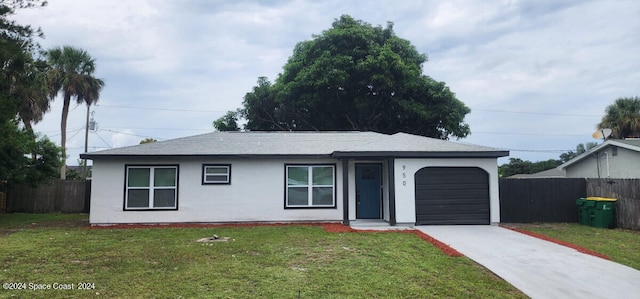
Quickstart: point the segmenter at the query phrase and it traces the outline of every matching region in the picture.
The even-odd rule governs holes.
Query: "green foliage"
[[[257,86],[244,97],[242,116],[247,119],[246,130],[351,130],[390,133],[404,132],[443,139],[468,136],[470,129],[463,119],[470,111],[445,84],[422,74],[422,65],[426,60],[426,55],[419,53],[410,42],[395,35],[392,22],[382,29],[344,15],[333,23],[332,27],[309,40],[297,44],[282,73],[272,85],[266,77],[259,77]]]
[[[614,103],[608,106],[605,111],[605,114],[597,127],[600,129],[608,128],[612,129],[612,134],[609,138],[616,139],[623,139],[627,137],[640,137],[640,98],[636,97],[620,98],[616,99]]]
[[[0,125],[0,135],[4,137],[0,139],[0,177],[0,181],[4,181],[7,186],[22,183],[27,183],[33,186],[46,182],[57,175],[57,170],[61,163],[61,149],[52,142],[46,138],[36,138],[31,134],[24,130],[19,129],[17,119],[6,119]]]
[[[0,4],[0,58],[1,63],[0,84],[0,134],[0,181],[5,187],[19,183],[27,183],[34,185],[44,182],[52,177],[52,173],[60,164],[60,149],[46,138],[38,138],[31,130],[31,122],[39,121],[48,108],[48,102],[46,96],[44,73],[46,66],[43,61],[34,58],[39,49],[39,45],[34,41],[35,37],[41,34],[41,30],[17,24],[13,21],[9,21],[8,17],[14,13],[13,9],[40,5],[43,1],[8,1]],[[25,129],[20,128],[20,118],[23,122]]]
[[[238,122],[241,113],[238,109],[237,111],[228,111],[224,116],[213,122],[213,125],[215,129],[222,132],[225,131],[239,131],[240,129]]]
[[[502,165],[498,167],[498,172],[500,177],[508,177],[517,174],[528,174],[535,173],[546,170],[550,169],[555,168],[561,164],[558,160],[551,159],[544,161],[533,162],[524,160],[517,158],[510,158],[508,163]]]
[[[139,144],[153,143],[158,141],[157,140],[152,138],[146,138],[142,140],[141,140]]]
[[[596,142],[589,142],[585,143],[581,143],[576,146],[576,151],[569,151],[560,155],[560,161],[561,163],[565,163],[574,158],[584,153],[597,146],[599,144]]]

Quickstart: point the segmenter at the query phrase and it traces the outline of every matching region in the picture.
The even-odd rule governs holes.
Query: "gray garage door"
[[[416,225],[430,225],[439,224],[443,225],[458,224],[490,224],[489,177],[483,169],[472,167],[427,167],[419,170],[415,175]]]

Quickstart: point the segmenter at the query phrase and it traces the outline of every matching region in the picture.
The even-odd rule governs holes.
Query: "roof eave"
[[[98,159],[102,160],[125,159],[143,159],[147,160],[158,159],[191,159],[195,158],[212,159],[231,159],[235,158],[258,159],[297,158],[314,158],[321,159],[332,158],[331,154],[227,154],[215,155],[191,154],[187,155],[181,154],[173,155],[169,154],[153,155],[143,155],[121,154],[94,155],[90,154],[82,154],[79,156],[83,159],[89,159],[94,160]]]
[[[424,151],[337,151],[332,154],[333,157],[340,158],[376,157],[414,158],[496,158],[510,155],[508,151],[471,151],[467,152],[451,151],[428,152]]]

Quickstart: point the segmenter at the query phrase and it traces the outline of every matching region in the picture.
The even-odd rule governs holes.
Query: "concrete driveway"
[[[466,256],[487,268],[532,298],[640,298],[640,271],[608,260],[581,253],[573,249],[529,236],[497,226],[416,226],[415,228],[454,248]]]

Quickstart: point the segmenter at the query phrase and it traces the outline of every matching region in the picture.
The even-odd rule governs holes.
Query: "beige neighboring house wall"
[[[599,146],[586,153],[575,158],[560,166],[561,169],[566,169],[566,178],[600,178],[633,179],[640,178],[640,140],[608,140]]]

